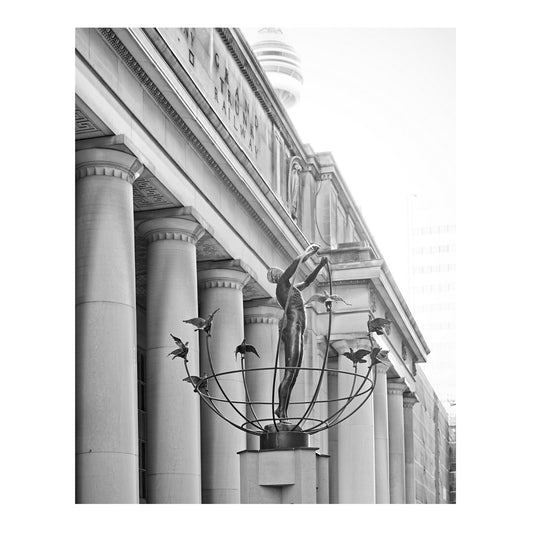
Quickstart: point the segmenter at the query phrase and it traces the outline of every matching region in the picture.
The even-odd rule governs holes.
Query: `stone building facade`
[[[183,319],[205,315],[220,307],[212,348],[218,372],[234,369],[233,349],[245,336],[265,357],[275,352],[280,311],[266,273],[270,266],[285,267],[313,241],[330,257],[334,291],[352,305],[337,308],[333,320],[328,366],[351,369],[343,354],[365,330],[368,317],[389,317],[392,328],[379,342],[388,351],[389,364],[381,366],[372,400],[337,428],[313,435],[312,444],[325,460],[329,482],[318,501],[333,503],[444,503],[442,486],[446,478],[447,428],[429,384],[418,370],[430,351],[351,195],[331,153],[316,153],[302,142],[240,31],[231,29],[163,29],[84,28],[76,30],[76,501],[82,503],[240,503],[238,451],[257,448],[256,437],[238,431],[203,409],[177,364],[166,357],[175,347],[169,333],[188,340],[190,371],[201,376],[206,370],[206,345]],[[320,366],[325,353],[327,318],[324,309],[314,304],[308,307],[304,359],[309,366]],[[336,399],[346,385],[340,376],[331,374],[320,394]],[[317,377],[302,372],[292,399],[310,395]],[[229,378],[224,382],[233,398],[239,400],[242,389]],[[270,385],[258,377],[251,386],[257,395]],[[318,418],[328,416],[327,403],[319,403],[314,412]],[[315,282],[314,293],[328,287],[323,274]],[[306,276],[314,266],[311,261],[301,269]]]

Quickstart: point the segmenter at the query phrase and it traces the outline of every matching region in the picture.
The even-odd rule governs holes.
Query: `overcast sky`
[[[311,145],[315,152],[331,151],[401,290],[408,302],[407,203],[409,195],[416,194],[419,202],[430,208],[455,208],[455,29],[357,29],[341,28],[301,29],[281,28],[288,41],[301,57],[304,82],[301,101],[288,112],[303,142]],[[455,393],[455,380],[448,377],[439,382],[439,366],[451,364],[436,354],[423,366],[442,399]],[[251,43],[257,38],[256,28],[242,30]]]

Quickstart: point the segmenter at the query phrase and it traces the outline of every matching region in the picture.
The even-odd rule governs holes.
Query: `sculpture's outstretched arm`
[[[300,262],[304,262],[318,251],[320,245],[313,244],[302,254],[295,259],[284,272],[281,277],[280,280],[281,283],[285,283],[290,285],[290,279],[295,272]]]
[[[308,287],[316,278],[318,274],[323,267],[326,263],[328,258],[324,257],[323,256],[320,262],[317,266],[306,279],[305,281],[298,284],[296,286],[297,289],[302,290]]]

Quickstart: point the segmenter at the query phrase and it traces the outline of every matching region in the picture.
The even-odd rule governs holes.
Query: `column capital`
[[[149,244],[159,240],[176,240],[188,242],[195,245],[204,234],[205,230],[202,225],[194,221],[178,217],[165,217],[153,218],[143,221],[137,228],[140,233]]]
[[[261,298],[244,302],[244,321],[245,325],[250,324],[278,324],[283,315],[283,310],[275,298]]]
[[[251,279],[251,275],[246,270],[243,263],[238,260],[227,260],[223,261],[209,261],[198,264],[198,286],[200,290],[214,288],[228,288],[242,291],[247,282]]]
[[[388,356],[385,356],[381,358],[380,359],[381,364],[377,364],[375,368],[376,368],[376,372],[379,374],[386,374],[391,366],[392,364],[390,360],[389,361]]]
[[[398,379],[389,379],[387,382],[387,393],[390,395],[403,395],[403,392],[408,388],[403,378]]]
[[[410,408],[412,409],[415,404],[419,402],[419,400],[415,392],[408,392],[403,395],[403,407],[407,409]]]
[[[88,148],[76,152],[76,180],[93,176],[104,176],[117,178],[126,181],[131,184],[140,176],[144,169],[144,167],[136,157],[132,155],[122,151],[105,148]]]

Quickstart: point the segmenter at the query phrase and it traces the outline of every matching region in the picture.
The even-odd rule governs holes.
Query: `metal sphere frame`
[[[325,304],[328,314],[328,330],[326,338],[326,350],[321,367],[284,366],[279,364],[279,355],[283,328],[279,329],[278,339],[274,366],[255,368],[245,368],[244,360],[245,356],[241,354],[240,369],[216,373],[214,366],[210,346],[210,332],[202,331],[206,337],[206,352],[211,373],[202,377],[192,376],[189,370],[187,358],[183,358],[188,381],[193,383],[194,391],[199,394],[202,402],[218,416],[237,429],[262,438],[272,433],[293,433],[311,435],[336,426],[352,416],[367,402],[374,390],[376,382],[376,365],[380,360],[371,360],[365,374],[357,372],[357,361],[354,362],[354,368],[351,372],[327,367],[330,346],[332,318],[332,306],[330,302]],[[277,372],[289,369],[297,369],[301,372],[320,372],[311,400],[290,402],[291,405],[307,405],[303,415],[278,419],[274,413]],[[353,377],[350,390],[347,396],[318,400],[325,373],[340,375],[348,375]],[[247,379],[248,372],[273,372],[271,401],[253,401],[250,395]],[[219,380],[220,376],[237,375],[241,375],[245,396],[245,401],[231,400]],[[316,405],[325,403],[329,404],[335,402],[343,404],[327,417],[317,418],[310,415]],[[227,404],[236,412],[242,423],[237,423],[221,411],[216,404]],[[258,418],[255,408],[260,405],[271,405],[272,416],[268,418]],[[222,396],[216,397],[209,394],[207,385],[211,380],[215,382]],[[330,294],[332,294],[332,282],[329,260],[326,264],[328,273]],[[301,258],[289,289],[292,292],[297,274],[302,262]],[[280,323],[284,324],[290,298],[288,298]],[[368,336],[371,346],[377,346],[371,337],[372,333],[369,327]],[[350,406],[356,398],[360,399],[356,406]],[[244,406],[244,414],[239,410]],[[247,410],[251,416],[246,415]]]

